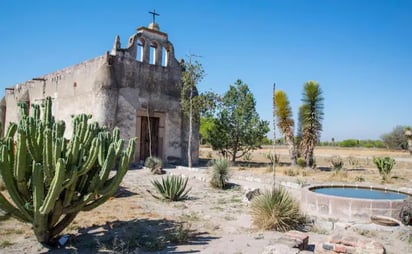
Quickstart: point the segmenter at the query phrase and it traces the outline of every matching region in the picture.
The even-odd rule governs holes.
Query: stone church
[[[71,135],[71,116],[76,114],[85,113],[94,115],[92,119],[102,125],[112,128],[116,126],[120,128],[122,138],[128,139],[132,137],[138,137],[135,158],[135,162],[142,162],[149,156],[150,152],[166,161],[180,161],[186,164],[187,158],[188,122],[182,113],[180,103],[181,81],[182,67],[175,57],[173,44],[168,40],[168,34],[161,31],[158,24],[154,22],[147,27],[139,27],[136,32],[129,38],[127,47],[122,47],[119,36],[116,37],[111,51],[92,59],[33,79],[6,89],[5,95],[0,104],[0,120],[7,129],[8,122],[18,122],[18,102],[37,103],[41,103],[47,96],[51,96],[53,100],[53,112],[57,120],[64,120],[66,124],[66,135]],[[194,165],[198,162],[198,125],[194,130],[192,149],[192,159]]]

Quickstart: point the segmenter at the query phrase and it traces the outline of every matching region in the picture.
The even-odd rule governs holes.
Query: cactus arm
[[[57,162],[60,157],[61,159],[62,149],[62,143],[65,142],[61,139],[63,138],[56,138],[53,143],[52,162],[52,166],[55,170]]]
[[[117,128],[114,128],[113,133],[113,141],[117,143],[120,139],[120,132],[119,128],[115,127]]]
[[[15,207],[3,196],[1,192],[0,193],[0,209],[8,213],[13,217],[23,222],[30,222],[26,216],[24,215]]]
[[[85,205],[82,209],[84,211],[89,211],[97,207],[107,201],[111,196],[112,195],[104,195],[90,203],[90,204]]]
[[[115,149],[116,153],[116,157],[118,157],[119,156],[121,151],[122,151],[124,145],[124,141],[123,139],[119,139],[116,144],[116,151]]]
[[[27,157],[26,140],[25,131],[20,128],[19,129],[17,139],[17,146],[14,167],[14,172],[17,183],[17,187],[20,193],[24,196],[26,200],[30,199],[30,194],[28,190],[26,174],[27,168],[29,168],[29,165],[27,165]]]
[[[70,150],[68,150],[68,161],[69,165],[77,165],[79,153],[80,140],[78,136],[72,138],[72,142],[70,146]]]
[[[22,118],[27,117],[28,115],[28,106],[26,102],[20,102],[19,101],[18,106],[20,109],[20,113]]]
[[[43,166],[39,163],[34,163],[32,172],[33,190],[33,200],[34,212],[33,229],[39,241],[44,241],[45,238],[47,238],[47,231],[48,229],[47,224],[48,214],[40,214],[40,209],[44,199],[45,192],[43,178],[44,180],[43,170]]]
[[[1,168],[0,172],[7,190],[8,190],[11,199],[12,199],[16,206],[20,211],[22,213],[26,220],[31,221],[32,217],[28,211],[25,206],[25,202],[23,198],[18,191],[16,183],[14,178],[13,177],[12,169],[10,166],[8,159],[7,152],[6,148],[7,149],[6,145],[4,145],[0,147],[0,156],[1,154],[0,163],[0,168]]]
[[[64,214],[68,214],[78,212],[82,210],[88,203],[94,199],[95,195],[94,193],[88,193],[88,194],[82,197],[82,199],[72,203],[70,206],[66,207],[63,208],[63,212]]]
[[[9,138],[13,137],[16,132],[17,128],[17,125],[14,123],[10,123],[7,129],[5,137],[8,138]]]
[[[42,166],[40,163],[37,163],[33,164],[32,176],[33,186],[33,204],[35,213],[38,213],[42,203],[43,203],[45,192],[43,180],[43,173]]]
[[[98,174],[94,174],[91,178],[91,176],[89,176],[90,178],[89,187],[88,185],[87,193],[97,193],[96,191],[96,187],[100,184],[99,181],[99,176]]]
[[[77,190],[81,193],[84,193],[86,189],[86,184],[89,177],[88,175],[84,175],[80,177],[80,180],[78,180]]]
[[[37,124],[36,133],[36,142],[38,151],[40,155],[41,155],[43,144],[44,133],[45,127],[44,129],[44,124],[40,122],[41,123]],[[42,159],[42,156],[39,156],[39,159]]]
[[[114,144],[113,142],[109,147],[107,156],[103,165],[100,171],[99,176],[100,183],[99,185],[103,183],[106,181],[110,173],[111,169],[113,169],[114,166],[116,161]],[[99,188],[101,186],[98,186],[98,187]]]
[[[37,104],[32,104],[33,112],[33,116],[35,120],[40,120],[40,106]]]
[[[63,204],[63,206],[68,206],[72,201],[73,196],[76,188],[76,182],[78,178],[77,173],[77,169],[73,170],[72,171],[72,175],[70,179],[69,178],[68,186],[69,186],[66,190],[64,199]]]
[[[53,123],[52,110],[52,101],[51,97],[47,97],[45,101],[44,119],[43,121],[47,129],[48,128],[52,128]]]
[[[55,205],[53,209],[53,213],[51,213],[51,217],[49,219],[48,224],[48,228],[52,228],[59,220],[61,216],[63,213],[63,205],[61,200],[57,200]]]
[[[65,172],[65,168],[66,166],[63,160],[64,159],[59,159],[56,166],[56,172],[51,183],[49,190],[42,205],[39,210],[41,214],[45,214],[49,213],[52,209],[57,198],[60,194],[63,187],[62,185],[64,180]]]
[[[39,162],[41,162],[40,150],[37,144],[36,135],[36,124],[34,119],[32,118],[28,118],[26,124],[26,133],[27,141],[26,139],[27,146],[29,153],[34,161]]]
[[[14,142],[13,138],[6,138],[7,151],[8,161],[10,165],[10,169],[14,172],[14,157],[15,159],[14,151]]]
[[[90,152],[85,163],[82,166],[78,173],[79,176],[86,174],[93,166],[95,164],[98,154],[99,144],[99,140],[96,138],[95,138],[92,143],[90,150]]]
[[[129,169],[130,163],[134,154],[136,141],[135,139],[131,139],[128,146],[127,150],[123,155],[121,159],[120,167],[116,175],[111,178],[104,183],[103,187],[98,190],[99,195],[113,195],[116,191],[127,171]]]
[[[54,175],[53,164],[52,143],[52,132],[50,129],[46,129],[43,134],[45,141],[44,139],[43,152],[43,169],[45,176],[46,185],[49,186],[50,182]]]
[[[84,114],[80,116],[79,132],[78,136],[80,141],[84,141],[84,137],[85,137],[87,130],[87,126],[88,128],[87,124],[88,116]]]
[[[103,166],[106,156],[107,153],[108,141],[107,133],[105,132],[103,132],[98,134],[98,138],[100,139],[100,144],[98,156],[98,162],[100,166]]]

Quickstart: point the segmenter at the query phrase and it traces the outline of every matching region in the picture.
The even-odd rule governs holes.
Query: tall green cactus
[[[73,131],[71,140],[64,139],[65,122],[56,122],[52,114],[52,102],[50,97],[47,97],[43,106],[43,115],[40,119],[40,105],[33,105],[33,115],[29,117],[26,103],[19,104],[21,117],[19,124],[10,123],[5,136],[0,139],[0,172],[9,195],[3,195],[0,191],[0,208],[20,221],[31,223],[35,234],[39,242],[49,244],[53,243],[58,235],[69,225],[80,211],[88,211],[107,201],[116,191],[129,167],[135,151],[135,139],[130,140],[127,148],[123,150],[124,140],[120,139],[119,131],[116,127],[112,133],[101,127],[95,122],[89,123],[91,116],[83,114],[73,117]],[[110,170],[117,170],[116,174],[110,177]]]

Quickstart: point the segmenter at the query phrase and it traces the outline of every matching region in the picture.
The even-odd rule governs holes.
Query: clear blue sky
[[[271,120],[272,83],[276,82],[277,86],[288,94],[295,117],[301,102],[303,83],[309,80],[319,81],[324,94],[325,113],[321,140],[356,138],[361,139],[377,139],[384,133],[390,132],[396,125],[412,125],[412,0],[386,0],[347,0],[255,1],[238,0],[214,1],[179,0],[121,1],[96,0],[46,1],[0,0],[0,54],[3,58],[0,62],[0,96],[4,96],[4,88],[103,54],[112,47],[115,36],[119,33],[123,47],[138,26],[146,26],[152,21],[148,11],[155,9],[161,14],[157,19],[161,30],[169,34],[169,40],[174,44],[177,58],[185,58],[189,53],[200,55],[207,75],[199,87],[201,91],[210,90],[223,94],[238,78],[249,85],[257,101],[257,109],[262,119]]]

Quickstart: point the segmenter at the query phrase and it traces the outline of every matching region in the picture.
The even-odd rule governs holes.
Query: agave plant
[[[226,185],[229,178],[230,163],[227,159],[223,158],[219,158],[219,159],[214,160],[212,164],[211,178],[210,182],[211,186],[216,188],[223,189],[224,189]]]
[[[170,176],[162,177],[161,181],[157,180],[157,179],[152,181],[152,183],[155,187],[158,192],[162,195],[162,198],[167,200],[174,201],[179,201],[183,200],[188,199],[188,194],[191,189],[192,188],[186,189],[188,181],[188,178],[183,178],[182,176],[178,176],[172,175],[174,176]]]
[[[289,194],[284,188],[276,188],[272,190],[267,191],[253,199],[251,205],[251,212],[253,223],[261,229],[270,230],[282,231],[282,232],[298,228],[306,223],[307,219],[301,212],[298,204]]]

